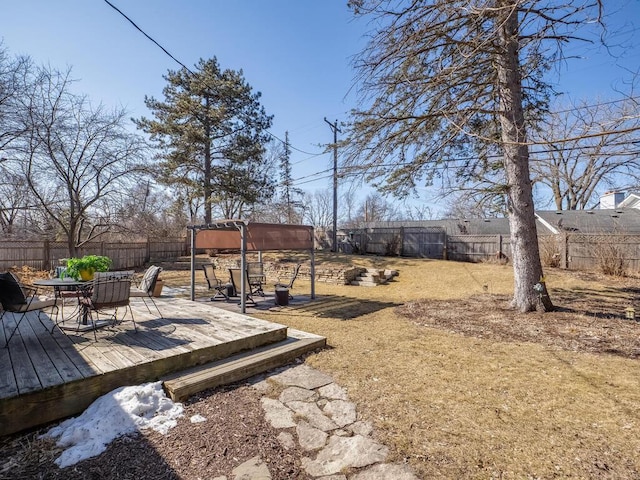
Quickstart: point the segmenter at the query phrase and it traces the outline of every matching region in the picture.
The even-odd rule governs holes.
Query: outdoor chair
[[[58,310],[56,298],[41,298],[37,295],[38,289],[33,286],[21,284],[16,276],[9,272],[4,273],[0,273],[0,302],[2,305],[2,312],[0,312],[0,323],[2,323],[3,331],[5,338],[5,349],[8,345],[10,340],[18,329],[20,324],[29,312],[37,312],[37,317],[41,324],[48,330],[50,329],[43,321],[42,314],[42,310],[51,307],[55,312],[55,319],[53,327],[51,329],[51,334],[57,324]],[[11,313],[18,316],[17,322],[7,337],[6,324],[9,317],[6,313]]]
[[[274,286],[274,288],[287,289],[289,292],[289,299],[294,299],[290,292],[292,289],[295,281],[298,275],[301,265],[302,264],[297,264],[293,272],[289,277],[288,282],[284,281],[281,282],[279,278],[277,283]]]
[[[229,300],[228,291],[228,284],[223,282],[219,279],[217,277],[215,273],[215,266],[211,263],[202,265],[202,266],[209,290],[215,290],[216,293],[211,297],[211,301],[215,301],[217,299],[222,299]]]
[[[241,295],[241,291],[242,279],[241,269],[235,268],[230,268],[229,270],[232,284],[234,289],[238,295]],[[252,292],[251,287],[248,280],[248,273],[245,277],[245,301],[255,307],[256,303],[252,296]]]
[[[132,319],[135,331],[137,332],[137,327],[133,313],[130,304],[130,295],[133,272],[130,272],[96,272],[90,289],[86,289],[86,296],[80,299],[80,303],[83,310],[82,315],[83,319],[89,319],[91,322],[96,340],[97,340],[96,329],[100,320],[100,315],[107,315],[111,324],[115,324],[123,321],[128,310]],[[121,319],[118,319],[118,308],[124,308],[124,313]]]
[[[249,283],[251,287],[251,294],[258,294],[264,298],[263,283],[265,282],[265,278],[263,264],[262,262],[247,262],[247,271]]]
[[[65,304],[65,300],[69,299],[75,301],[73,305],[78,306],[77,299],[82,296],[82,292],[75,286],[54,286],[54,293],[55,297],[60,299],[59,306],[60,304],[60,316],[62,323],[64,323],[65,315],[64,310]],[[53,273],[53,278],[63,278],[66,272],[66,267],[60,266],[56,266]]]
[[[152,310],[151,310],[147,301],[150,301],[160,316],[160,318],[164,318],[153,297],[154,292],[158,278],[162,268],[157,266],[151,265],[145,272],[137,287],[132,287],[130,291],[130,297],[139,298],[141,297],[149,313],[153,314]]]

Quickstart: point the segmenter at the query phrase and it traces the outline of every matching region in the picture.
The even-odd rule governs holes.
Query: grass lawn
[[[330,348],[310,356],[306,362],[333,375],[347,390],[367,420],[373,422],[383,441],[395,449],[396,460],[407,459],[423,479],[438,476],[455,478],[640,478],[640,323],[624,320],[625,307],[638,303],[637,279],[618,279],[555,270],[546,272],[548,288],[559,312],[518,314],[506,308],[513,283],[512,266],[398,258],[318,257],[319,265],[331,261],[369,263],[399,270],[400,276],[387,285],[373,288],[316,284],[317,300],[306,305],[277,312],[249,312],[255,316],[327,337]],[[293,292],[306,293],[309,285],[300,281]],[[171,271],[162,275],[171,284]]]

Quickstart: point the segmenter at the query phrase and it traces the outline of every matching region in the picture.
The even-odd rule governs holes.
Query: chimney
[[[618,204],[624,200],[625,196],[625,192],[614,191],[610,191],[603,194],[600,199],[600,209],[613,209],[617,208]]]

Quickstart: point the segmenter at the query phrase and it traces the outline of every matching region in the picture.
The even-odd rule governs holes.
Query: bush
[[[541,262],[544,267],[560,267],[561,254],[557,237],[552,235],[539,236],[539,246]]]
[[[611,243],[611,241],[602,240],[596,243],[592,248],[592,253],[599,271],[604,274],[614,276],[625,276],[628,268],[627,252],[628,248],[625,244]]]

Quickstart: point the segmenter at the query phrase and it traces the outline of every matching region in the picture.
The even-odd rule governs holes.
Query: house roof
[[[618,204],[618,208],[640,208],[640,194],[635,192],[630,192],[627,197]]]
[[[407,221],[371,222],[365,224],[365,228],[427,228],[442,229],[449,235],[462,235],[466,234],[473,235],[495,235],[499,234],[510,235],[509,222],[507,218],[492,218],[482,219],[472,218],[470,219],[443,219],[439,220]]]
[[[587,233],[640,233],[640,208],[617,208],[612,209],[545,211],[536,211],[536,226],[539,234],[556,234],[562,232]],[[416,221],[370,222],[365,224],[365,228],[409,228],[413,227],[442,229],[449,235],[510,235],[509,218],[490,218],[488,219],[451,219]],[[640,207],[640,194],[637,198]]]
[[[633,208],[618,208],[614,209],[576,210],[548,211],[536,211],[540,233],[554,233],[566,232],[583,233],[640,233],[640,210]]]

